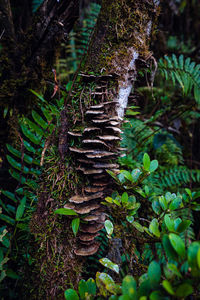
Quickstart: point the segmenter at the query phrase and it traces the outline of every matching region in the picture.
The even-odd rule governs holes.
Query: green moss
[[[157,16],[158,12],[154,6],[152,0],[152,4],[133,0],[118,0],[114,1],[104,0],[93,38],[88,52],[88,56],[86,62],[86,67],[87,71],[95,71],[97,74],[104,70],[108,73],[112,73],[116,68],[113,66],[116,55],[123,58],[126,56],[128,47],[133,47],[138,52],[140,56],[145,57],[149,55],[148,47],[149,39],[148,41],[146,31],[148,22]]]

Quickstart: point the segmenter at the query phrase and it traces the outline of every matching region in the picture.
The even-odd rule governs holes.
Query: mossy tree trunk
[[[159,12],[159,1],[153,0],[103,0],[102,7],[87,54],[82,64],[80,77],[74,88],[71,98],[66,100],[66,107],[69,129],[68,143],[73,144],[65,155],[65,162],[59,163],[57,156],[51,163],[52,176],[47,172],[41,185],[42,192],[39,197],[38,209],[32,220],[32,230],[37,236],[40,247],[37,256],[37,265],[42,266],[40,276],[41,285],[38,290],[44,295],[46,292],[46,298],[62,299],[64,290],[72,284],[77,288],[77,283],[80,279],[86,256],[95,254],[102,246],[95,239],[99,232],[104,227],[105,211],[100,204],[104,198],[111,193],[113,183],[111,181],[106,171],[107,168],[117,173],[118,166],[116,161],[120,151],[119,145],[120,129],[130,93],[138,74],[137,62],[147,60],[150,55],[149,48],[150,37]],[[60,217],[56,216],[52,213],[57,207],[73,208],[85,222],[80,225],[80,232],[75,240],[70,226],[71,218],[66,216]],[[49,191],[49,185],[54,184],[50,179],[56,171],[56,186]],[[57,198],[51,196],[60,185],[63,191],[57,193]],[[59,256],[59,262],[55,259]],[[46,169],[50,170],[49,164]]]

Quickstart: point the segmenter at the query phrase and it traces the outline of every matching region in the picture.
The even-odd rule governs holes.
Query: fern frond
[[[193,63],[189,57],[185,59],[183,55],[181,55],[177,58],[175,54],[171,54],[173,55],[171,57],[165,56],[159,60],[159,68],[161,72],[161,73],[165,78],[167,80],[171,79],[174,85],[177,81],[178,82],[182,89],[184,95],[186,95],[190,94],[193,89],[194,97],[195,99],[198,104],[200,104],[200,65],[194,62]]]
[[[200,181],[200,170],[191,170],[184,166],[174,166],[176,167],[168,168],[156,173],[153,177],[153,182],[157,185],[163,189],[167,189],[176,187],[183,187],[187,185],[192,182],[195,183],[199,183]]]

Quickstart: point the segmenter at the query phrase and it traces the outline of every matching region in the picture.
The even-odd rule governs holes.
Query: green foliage
[[[37,109],[32,111],[32,116],[29,118],[21,117],[19,121],[21,130],[21,143],[20,147],[16,148],[8,144],[6,145],[8,152],[7,159],[10,165],[10,169],[9,171],[12,177],[18,182],[17,189],[13,192],[1,190],[0,209],[1,207],[0,218],[7,226],[3,227],[2,226],[0,251],[1,271],[1,281],[8,277],[14,280],[18,280],[21,277],[9,266],[13,263],[18,266],[18,269],[23,268],[28,258],[28,265],[30,262],[32,257],[23,254],[28,251],[24,249],[24,245],[28,248],[30,236],[29,224],[31,216],[35,209],[35,205],[37,201],[37,191],[39,187],[39,182],[42,171],[42,165],[45,158],[45,151],[49,152],[45,147],[49,142],[52,137],[56,127],[59,123],[60,112],[63,107],[63,99],[57,101],[57,105],[48,102],[35,92],[32,92],[42,101]],[[0,291],[3,287],[0,284]],[[68,210],[68,214],[73,213]]]
[[[106,219],[105,226],[108,234],[110,238],[115,236],[115,225],[117,228],[121,222],[123,229],[121,232],[121,238],[124,239],[126,235],[131,236],[131,243],[137,243],[137,237],[139,241],[144,238],[144,247],[146,244],[153,249],[153,258],[149,264],[147,263],[139,277],[132,277],[133,268],[129,270],[127,275],[125,274],[115,282],[111,275],[104,272],[97,272],[96,276],[97,294],[100,299],[139,299],[171,299],[172,295],[178,299],[185,299],[187,296],[199,293],[200,289],[199,285],[200,271],[200,242],[196,241],[187,243],[188,238],[187,231],[191,225],[191,221],[183,218],[179,215],[179,211],[183,211],[188,206],[192,209],[199,210],[200,208],[198,201],[199,193],[186,188],[184,194],[176,193],[178,194],[168,192],[163,195],[157,197],[153,202],[151,201],[148,186],[144,185],[145,178],[154,172],[154,168],[150,169],[151,161],[149,155],[145,153],[143,156],[143,166],[139,167],[140,173],[140,180],[134,181],[130,171],[122,172],[118,175],[111,174],[124,191],[121,196],[117,193],[111,197],[107,197],[105,204],[109,206],[109,211],[112,217],[113,223]],[[129,207],[127,207],[130,197],[134,197],[134,203],[139,203],[140,205],[134,215],[135,220],[137,220],[137,226],[134,226],[136,222],[129,222],[126,217],[129,213]],[[105,257],[99,260],[103,266],[119,274],[122,267]],[[145,209],[147,213],[152,207],[153,211],[145,219],[141,217],[144,206],[143,200],[145,197]],[[85,285],[79,291],[81,298],[76,299],[94,299],[95,295],[91,298],[81,296],[81,290],[85,291]],[[124,209],[124,214],[119,211],[117,216],[115,212],[115,207]],[[135,266],[137,268],[139,263],[144,263],[141,259],[143,255],[139,254],[140,259]],[[158,259],[160,255],[157,249],[161,249],[162,258]],[[140,233],[134,234],[136,228]],[[64,292],[71,293],[71,289]],[[143,247],[139,247],[142,253]],[[126,176],[120,177],[122,173]]]
[[[184,55],[181,55],[177,58],[175,54],[173,54],[172,57],[165,56],[164,59],[160,59],[159,62],[159,68],[161,72],[166,79],[167,80],[171,79],[174,85],[177,81],[178,82],[182,89],[184,95],[186,95],[190,94],[193,89],[194,97],[195,99],[198,104],[200,104],[200,65],[196,64],[194,63],[196,62],[191,62],[191,58],[184,59]]]

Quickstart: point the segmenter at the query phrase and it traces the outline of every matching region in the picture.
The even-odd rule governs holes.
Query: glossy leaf
[[[65,291],[64,294],[66,300],[79,300],[79,297],[76,291],[72,289],[69,289]]]
[[[169,235],[169,239],[175,251],[182,257],[186,256],[185,255],[185,245],[182,239],[177,235],[173,233],[170,233]]]
[[[112,235],[114,227],[113,226],[112,222],[110,220],[106,220],[104,224],[105,226],[106,231],[108,235]]]
[[[149,171],[150,167],[150,158],[148,154],[146,152],[143,157],[143,163],[144,169],[145,171]]]
[[[80,222],[80,218],[76,218],[74,219],[73,219],[71,224],[74,235],[76,236],[77,233],[79,228]]]
[[[152,261],[149,266],[148,269],[148,276],[149,280],[151,283],[152,284],[159,283],[161,278],[161,269],[159,263],[155,262],[157,261]]]
[[[175,293],[172,286],[170,282],[166,280],[165,279],[162,283],[163,286],[166,291],[171,295],[175,295]]]
[[[61,208],[56,210],[55,211],[54,213],[56,214],[65,215],[78,215],[74,210],[65,208]]]
[[[160,236],[159,225],[158,220],[154,218],[151,222],[149,226],[150,233],[151,231],[155,236],[159,238]]]
[[[100,263],[106,267],[117,273],[119,273],[119,266],[111,261],[107,258],[103,258],[99,260]]]
[[[122,284],[122,292],[125,297],[126,295],[130,297],[130,299],[138,299],[136,298],[137,296],[136,292],[137,290],[137,285],[135,280],[132,276],[128,275],[125,277],[124,278]]]
[[[150,172],[154,172],[158,167],[158,161],[156,160],[152,160],[154,161],[151,161],[149,170]]]

